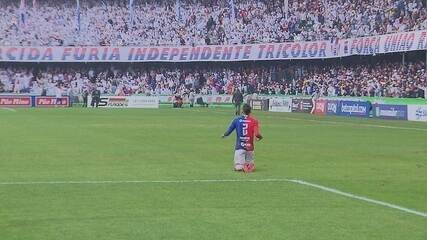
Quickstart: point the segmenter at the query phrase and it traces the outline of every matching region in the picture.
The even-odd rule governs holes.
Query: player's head
[[[242,109],[244,114],[247,115],[249,115],[251,112],[251,108],[248,104],[244,104]]]

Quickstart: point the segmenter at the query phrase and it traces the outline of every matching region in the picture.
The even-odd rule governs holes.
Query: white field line
[[[112,181],[49,181],[27,182],[0,182],[0,186],[11,185],[49,185],[82,184],[122,184],[155,183],[153,184],[164,183],[178,184],[187,183],[213,183],[236,182],[290,182],[302,185],[343,196],[354,199],[390,208],[427,218],[427,213],[407,208],[393,204],[349,193],[345,192],[335,189],[312,183],[301,180],[291,179],[203,179],[196,179],[192,180],[134,180]]]
[[[4,107],[5,108],[0,108],[0,110],[5,110],[13,112],[17,112],[17,110],[12,108],[8,108]]]
[[[292,182],[303,185],[318,189],[332,193],[350,198],[359,200],[379,205],[409,213],[413,214],[427,218],[427,213],[407,208],[403,207],[393,204],[377,200],[372,199],[365,197],[345,192],[335,189],[316,184],[311,183],[301,180],[289,180],[289,182]]]

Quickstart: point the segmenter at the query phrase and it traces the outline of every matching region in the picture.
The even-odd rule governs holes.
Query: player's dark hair
[[[243,112],[245,115],[249,115],[251,112],[251,108],[248,104],[244,104],[243,107]]]

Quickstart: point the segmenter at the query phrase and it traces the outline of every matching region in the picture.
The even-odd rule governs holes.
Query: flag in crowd
[[[229,0],[229,1],[231,12],[230,11],[231,16],[231,20],[233,24],[235,21],[235,7],[234,0]]]
[[[25,0],[21,0],[20,2],[19,15],[20,23],[24,25],[25,23],[26,17],[26,13]]]
[[[80,5],[80,0],[76,0],[76,21],[77,25],[76,27],[78,31],[79,33],[81,29],[81,20]]]
[[[129,17],[130,25],[133,25],[133,4],[134,0],[129,0]]]
[[[175,11],[176,19],[180,21],[182,20],[181,17],[181,9],[180,0],[176,0],[175,9]]]
[[[284,0],[284,8],[285,16],[286,20],[288,17],[289,8],[289,4],[288,0]]]

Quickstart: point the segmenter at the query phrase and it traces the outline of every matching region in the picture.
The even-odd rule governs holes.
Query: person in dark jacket
[[[92,97],[91,106],[94,107],[98,107],[100,100],[101,93],[100,90],[96,89],[93,91],[92,92]]]
[[[88,103],[88,96],[89,94],[87,89],[86,88],[83,92],[82,97],[83,95],[83,107],[86,107],[87,109]]]
[[[234,93],[233,92],[232,102],[235,106],[235,115],[238,116],[241,114],[241,105],[243,102],[243,95],[240,91],[239,89],[236,89]]]

